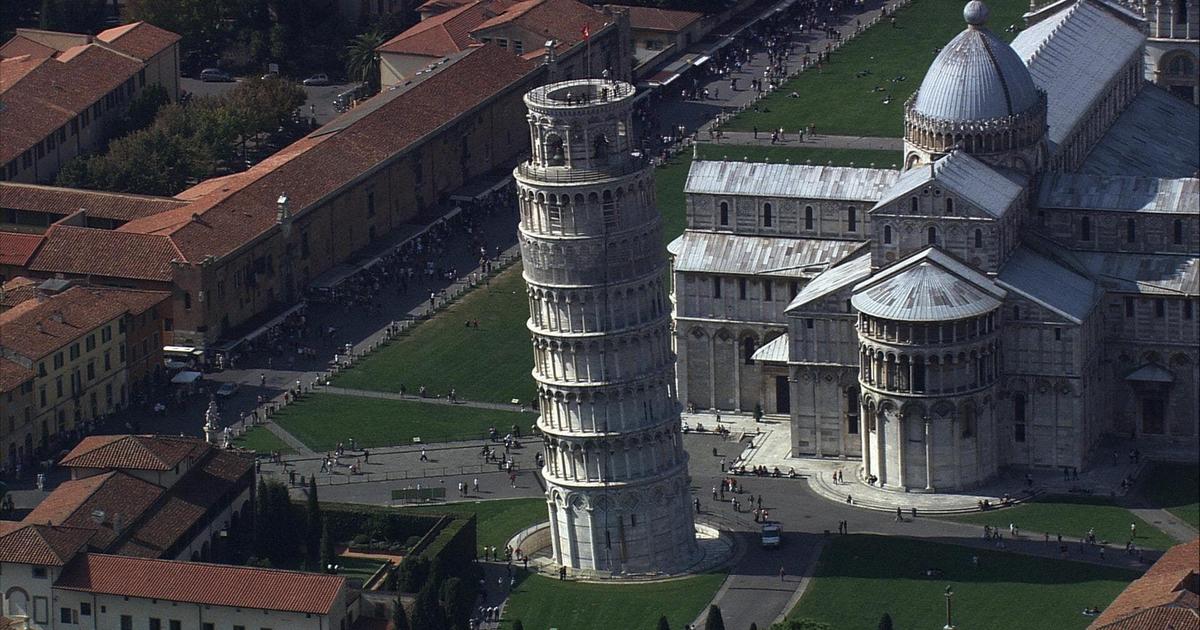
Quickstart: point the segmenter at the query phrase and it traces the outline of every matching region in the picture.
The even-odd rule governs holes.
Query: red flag
[[[588,40],[590,37],[590,28],[586,23],[582,28],[581,33],[584,40]]]

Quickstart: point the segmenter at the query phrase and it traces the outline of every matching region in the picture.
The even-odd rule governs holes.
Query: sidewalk
[[[863,136],[815,135],[805,135],[802,141],[795,130],[786,130],[783,141],[771,142],[771,130],[761,130],[756,139],[753,132],[722,131],[719,138],[700,137],[697,142],[719,146],[753,146],[836,149],[870,150],[896,152],[903,151],[904,141],[900,138],[887,138]],[[897,162],[900,156],[896,155]]]

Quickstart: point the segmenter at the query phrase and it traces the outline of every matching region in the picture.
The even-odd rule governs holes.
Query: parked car
[[[777,523],[772,523],[763,524],[761,531],[761,543],[764,548],[772,548],[779,547],[781,543],[781,526]]]
[[[277,72],[268,72],[260,76],[261,80],[265,80],[280,79],[280,74]]]
[[[303,80],[303,85],[308,86],[325,86],[330,85],[331,82],[327,74],[323,73],[317,73]]]
[[[217,396],[222,397],[229,397],[235,394],[239,390],[239,385],[234,382],[226,382],[220,386],[216,393]]]
[[[200,76],[201,81],[206,82],[231,82],[234,80],[232,76],[223,70],[216,68],[207,68],[201,71]]]

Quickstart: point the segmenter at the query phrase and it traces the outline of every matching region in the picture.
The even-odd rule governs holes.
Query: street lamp
[[[952,620],[952,605],[953,591],[951,586],[947,586],[944,594],[946,601],[946,623],[943,630],[955,630]]]

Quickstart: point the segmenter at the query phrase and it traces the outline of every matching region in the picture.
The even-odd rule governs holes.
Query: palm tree
[[[347,75],[352,79],[367,84],[372,95],[379,90],[380,80],[379,57],[375,50],[388,39],[387,34],[377,27],[353,38],[345,50]]]

